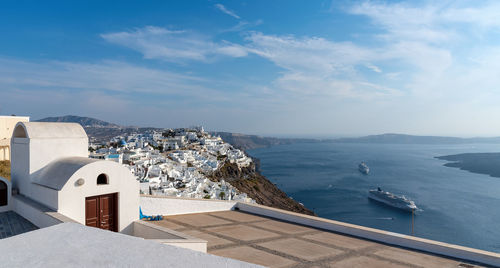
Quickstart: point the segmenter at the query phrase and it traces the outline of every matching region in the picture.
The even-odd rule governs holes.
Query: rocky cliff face
[[[289,197],[282,191],[256,170],[254,165],[241,169],[235,164],[227,162],[225,164],[209,177],[214,181],[220,181],[222,178],[240,191],[245,193],[259,204],[272,207],[310,215],[315,215],[314,212],[308,209]]]

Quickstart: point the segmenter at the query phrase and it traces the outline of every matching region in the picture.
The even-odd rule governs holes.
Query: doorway
[[[8,205],[8,188],[6,183],[2,181],[0,181],[0,206],[4,206]]]
[[[86,218],[85,222],[86,226],[89,226],[98,228],[118,232],[117,224],[118,226],[118,197],[117,193],[103,195],[90,197],[86,198]]]

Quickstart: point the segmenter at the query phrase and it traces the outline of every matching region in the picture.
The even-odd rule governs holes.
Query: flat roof
[[[476,265],[444,257],[401,248],[314,228],[238,211],[215,212],[169,216],[164,217],[164,220],[153,223],[208,241],[207,249],[208,253],[271,267],[481,267]]]
[[[75,223],[64,223],[0,240],[1,266],[10,267],[228,267],[261,267],[256,265],[178,247],[163,244],[127,235],[85,226]]]

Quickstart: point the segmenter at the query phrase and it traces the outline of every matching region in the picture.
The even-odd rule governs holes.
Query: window
[[[0,181],[0,206],[6,206],[8,203],[8,188],[6,183],[2,181]]]
[[[106,174],[100,174],[97,178],[97,185],[104,185],[109,184],[108,177]]]
[[[27,138],[27,135],[25,130],[23,126],[19,125],[14,129],[13,136],[16,138]]]

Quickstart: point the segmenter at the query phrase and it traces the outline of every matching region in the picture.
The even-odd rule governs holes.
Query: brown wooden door
[[[117,193],[91,197],[86,198],[86,225],[89,226],[113,231],[117,231]]]

